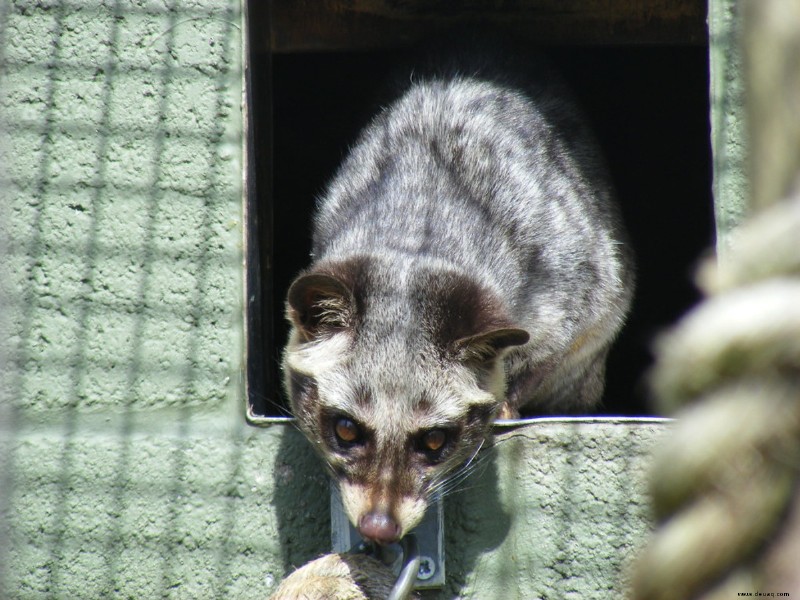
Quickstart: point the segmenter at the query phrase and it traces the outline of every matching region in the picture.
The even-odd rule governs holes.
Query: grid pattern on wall
[[[273,538],[262,530],[249,536],[244,514],[261,510],[257,493],[244,500],[243,481],[271,468],[256,459],[243,466],[248,441],[230,422],[242,402],[238,377],[242,359],[241,3],[236,0],[8,0],[0,2],[0,188],[2,369],[0,415],[0,597],[221,597],[225,591],[238,598],[237,587],[264,581],[263,554]],[[220,432],[202,423],[221,421],[229,425]],[[249,568],[252,578],[236,578]]]

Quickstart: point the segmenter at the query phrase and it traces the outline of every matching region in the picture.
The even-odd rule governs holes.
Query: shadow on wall
[[[303,435],[293,425],[281,426],[279,449],[274,458],[274,509],[276,514],[278,531],[285,575],[322,554],[330,552],[330,486],[323,465]]]
[[[445,498],[445,566],[447,577],[445,591],[437,595],[442,598],[460,597],[461,592],[468,584],[467,577],[474,573],[479,557],[499,547],[506,538],[511,524],[511,517],[501,503],[499,493],[496,448],[491,446],[481,451],[469,477],[460,483],[450,495]],[[438,596],[434,594],[425,598]]]

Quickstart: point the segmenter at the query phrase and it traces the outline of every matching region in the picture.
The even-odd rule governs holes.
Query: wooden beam
[[[476,23],[505,28],[538,43],[550,45],[685,44],[705,44],[707,40],[706,20],[707,4],[704,0],[361,0],[272,0],[271,51],[281,53],[309,51],[361,50],[400,47],[430,35],[439,28]],[[264,51],[270,35],[252,41]]]

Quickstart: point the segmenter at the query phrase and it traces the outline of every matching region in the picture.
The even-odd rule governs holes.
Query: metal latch
[[[416,551],[419,555],[419,563],[413,589],[430,589],[443,587],[445,582],[444,532],[443,523],[443,503],[440,498],[429,506],[425,516],[418,526],[412,531],[416,544]],[[352,526],[343,508],[338,488],[334,483],[331,487],[331,539],[333,552],[339,553],[349,551],[363,542],[356,528]],[[403,547],[399,544],[392,544],[383,550],[383,559],[392,569],[399,578],[409,556],[411,547],[407,544]]]

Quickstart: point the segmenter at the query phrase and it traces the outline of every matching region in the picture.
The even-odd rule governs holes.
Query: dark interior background
[[[621,47],[551,47],[546,52],[574,89],[594,127],[609,164],[638,261],[638,281],[633,313],[610,358],[603,414],[653,415],[642,379],[652,361],[650,349],[654,335],[672,323],[699,299],[690,277],[698,257],[713,244],[707,46],[649,46],[633,45]],[[279,372],[280,355],[288,333],[283,314],[283,298],[294,275],[309,263],[310,223],[314,203],[358,132],[385,101],[386,80],[405,53],[393,51],[292,53],[253,57],[255,129],[272,133],[272,152],[256,152],[256,160],[272,160],[272,205],[267,185],[260,185],[258,202],[269,217],[262,219],[260,237],[273,254],[262,268],[264,353],[262,388],[250,397],[255,414],[282,415],[285,405]],[[257,70],[271,68],[271,85]],[[256,146],[270,143],[264,133]],[[260,172],[269,172],[269,165],[261,165]]]

